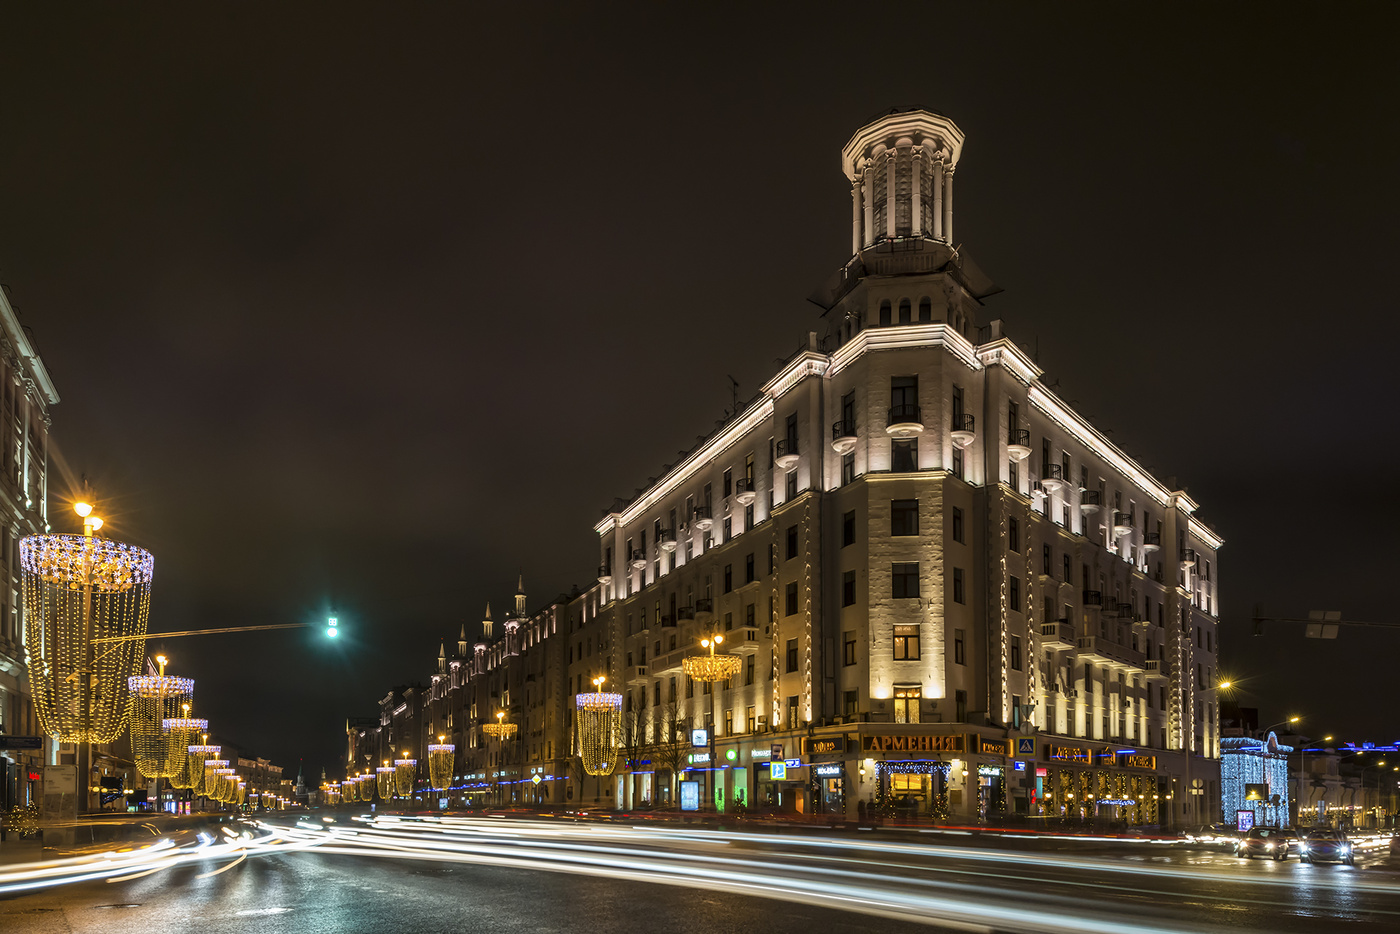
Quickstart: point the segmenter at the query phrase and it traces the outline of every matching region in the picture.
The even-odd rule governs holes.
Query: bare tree
[[[689,725],[689,717],[683,716],[678,699],[673,698],[657,710],[658,733],[653,748],[652,761],[670,771],[670,796],[674,807],[678,807],[678,785],[679,775],[685,765],[688,745],[685,741]]]

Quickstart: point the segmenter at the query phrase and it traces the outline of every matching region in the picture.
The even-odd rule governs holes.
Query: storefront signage
[[[1137,802],[1131,799],[1099,799],[1098,803],[1101,805],[1124,806],[1134,806]]]
[[[691,741],[693,747],[703,747],[708,745],[708,731],[704,729],[693,729],[691,732]]]
[[[783,761],[787,768],[798,768],[803,767],[803,761],[799,758],[791,758]]]
[[[841,777],[843,774],[843,768],[840,764],[817,765],[814,770],[817,776],[822,777]]]
[[[981,738],[979,742],[979,749],[980,753],[987,755],[1001,756],[1005,757],[1010,755],[1010,744],[1008,740],[1001,740]]]
[[[845,736],[840,736],[815,738],[811,737],[802,738],[802,750],[805,755],[817,755],[840,754],[845,752]]]
[[[979,776],[999,776],[1003,774],[1003,767],[986,765],[978,765],[977,771]]]
[[[1091,750],[1085,748],[1077,747],[1056,746],[1051,749],[1051,759],[1066,760],[1090,764],[1092,760]]]
[[[950,735],[862,735],[862,751],[883,753],[896,752],[947,753],[964,753],[966,749],[965,735],[961,734]]]
[[[698,763],[710,762],[710,756],[708,752],[703,752],[701,753],[693,753],[689,755],[689,762],[693,764]]]
[[[771,751],[768,749],[755,749],[751,751],[751,757],[758,759],[768,759],[771,755]]]
[[[1142,754],[1120,754],[1119,759],[1119,765],[1129,768],[1156,770],[1156,761],[1155,756]]]
[[[0,735],[0,749],[42,749],[42,736]]]
[[[680,805],[682,811],[698,811],[700,804],[699,781],[681,781],[680,786]]]

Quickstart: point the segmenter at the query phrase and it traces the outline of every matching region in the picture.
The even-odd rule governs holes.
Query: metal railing
[[[1008,433],[1008,444],[1011,445],[1030,448],[1030,433],[1028,429],[1011,429]]]
[[[922,424],[921,411],[919,405],[909,404],[890,406],[887,416],[887,425],[906,424]]]
[[[856,436],[856,424],[854,420],[843,419],[833,423],[832,428],[832,436],[833,440],[837,440]]]
[[[953,417],[952,430],[959,431],[975,432],[975,416],[968,414]]]

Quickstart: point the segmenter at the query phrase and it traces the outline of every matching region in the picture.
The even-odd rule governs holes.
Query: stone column
[[[944,237],[943,210],[943,177],[944,161],[941,154],[934,154],[933,159],[933,175],[932,182],[934,202],[932,216],[934,237],[940,239]]]
[[[896,202],[897,149],[890,149],[885,152],[886,178],[886,236],[893,239],[897,234],[896,216],[897,209]]]
[[[922,209],[921,186],[921,177],[923,158],[923,149],[922,146],[913,148],[911,155],[911,235],[917,238],[922,234],[921,218]]]
[[[946,167],[944,183],[945,189],[943,202],[944,222],[944,235],[949,245],[953,246],[953,179],[955,168],[952,164]]]
[[[858,173],[852,183],[852,255],[858,253],[862,245],[861,235],[862,231],[862,176]]]
[[[874,221],[873,209],[874,175],[873,161],[867,159],[863,166],[864,216],[863,241],[862,245],[872,243],[874,239],[873,225]]]

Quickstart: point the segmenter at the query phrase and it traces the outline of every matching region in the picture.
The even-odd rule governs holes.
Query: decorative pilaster
[[[921,190],[923,151],[922,147],[915,147],[911,154],[911,236],[920,237],[922,230],[922,203]]]
[[[885,151],[886,207],[886,237],[893,239],[897,234],[897,209],[896,205],[897,177],[897,162],[898,148],[892,148]]]
[[[934,225],[933,236],[939,239],[944,239],[943,205],[944,197],[944,173],[945,163],[942,153],[933,155],[933,191],[934,203],[932,220]]]
[[[944,196],[943,201],[944,235],[948,244],[952,246],[954,241],[953,236],[953,178],[956,167],[950,164],[946,168],[944,175]]]
[[[852,255],[858,253],[862,245],[862,197],[863,185],[861,176],[852,181]]]

